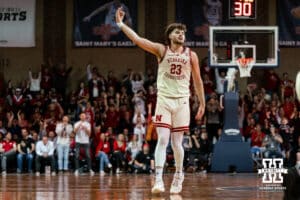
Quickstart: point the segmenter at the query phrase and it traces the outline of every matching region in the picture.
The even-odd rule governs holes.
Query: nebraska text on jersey
[[[190,49],[185,47],[181,53],[174,52],[168,47],[166,47],[165,55],[160,64],[159,64],[157,81],[158,95],[162,95],[168,97],[175,97],[173,98],[181,97],[185,97],[190,95],[189,85],[190,85],[191,68],[190,53]]]

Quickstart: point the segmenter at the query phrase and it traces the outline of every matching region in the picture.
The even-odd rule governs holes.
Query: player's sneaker
[[[173,179],[170,190],[170,193],[175,194],[177,194],[181,192],[182,190],[182,184],[184,179],[184,175],[183,174],[175,173]]]
[[[156,180],[154,186],[153,186],[151,191],[153,194],[157,194],[160,193],[165,192],[165,189],[164,184],[162,180]]]

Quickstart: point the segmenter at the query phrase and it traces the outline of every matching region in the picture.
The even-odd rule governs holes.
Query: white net
[[[240,58],[236,60],[236,63],[238,67],[240,74],[240,76],[241,78],[246,77],[251,77],[251,71],[255,62],[254,63],[254,59],[250,58]]]

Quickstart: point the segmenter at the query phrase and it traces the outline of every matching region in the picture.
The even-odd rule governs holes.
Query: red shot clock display
[[[229,9],[229,18],[232,19],[256,19],[256,1],[258,0],[230,0]]]

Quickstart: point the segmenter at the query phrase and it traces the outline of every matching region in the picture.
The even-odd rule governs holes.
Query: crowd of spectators
[[[152,173],[154,169],[154,153],[157,137],[152,120],[156,103],[156,75],[152,70],[148,70],[144,73],[138,73],[128,69],[121,78],[117,78],[112,70],[106,75],[102,74],[96,66],[88,64],[86,70],[87,78],[78,83],[78,90],[70,91],[67,83],[74,80],[70,75],[72,68],[67,68],[62,64],[56,65],[50,62],[41,66],[40,72],[33,72],[29,68],[28,77],[19,84],[13,85],[10,79],[1,90],[0,103],[0,144],[2,172],[4,176],[8,171],[20,173],[26,172],[31,173],[35,172],[37,176],[45,170],[45,166],[49,165],[52,174],[73,172],[77,175],[83,172],[89,172],[92,176],[96,170],[101,176],[110,171],[116,173],[126,172],[137,173]],[[285,165],[290,166],[294,164],[294,156],[300,147],[300,115],[299,104],[296,100],[295,95],[294,84],[286,72],[280,78],[273,69],[265,70],[264,81],[265,85],[248,84],[245,95],[241,91],[239,107],[239,126],[245,142],[251,142],[253,155],[259,155],[263,157],[281,157],[285,159]],[[190,99],[191,113],[190,131],[185,133],[183,144],[185,151],[185,166],[186,170],[206,172],[209,168],[213,146],[222,133],[223,119],[223,109],[220,105],[219,98],[223,93],[226,71],[212,69],[207,66],[207,59],[202,59],[201,70],[207,104],[205,116],[200,120],[194,120],[198,107],[198,101],[192,86]],[[170,145],[167,150],[167,165],[171,167],[174,162]]]

